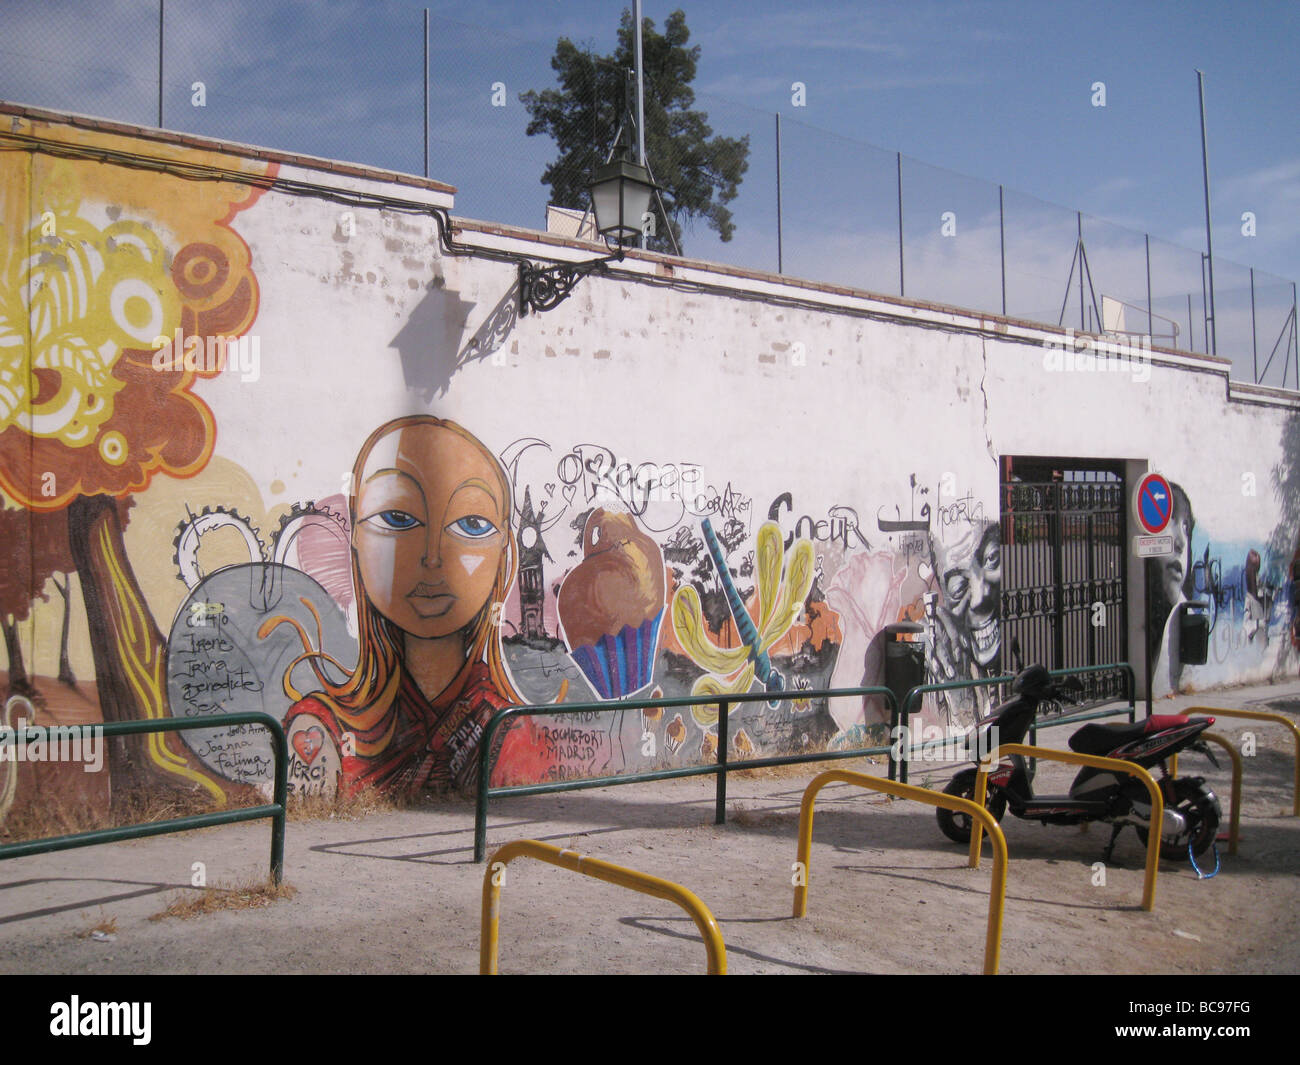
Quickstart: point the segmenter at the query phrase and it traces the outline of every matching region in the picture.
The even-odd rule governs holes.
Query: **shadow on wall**
[[[516,325],[519,294],[517,279],[507,290],[458,352],[457,346],[469,327],[471,313],[478,304],[462,299],[458,293],[446,288],[444,279],[438,276],[389,345],[399,351],[406,387],[426,402],[446,394],[454,374],[469,363],[497,355]]]

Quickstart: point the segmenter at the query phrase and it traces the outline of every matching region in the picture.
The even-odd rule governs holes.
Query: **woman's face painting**
[[[465,628],[488,601],[509,534],[499,475],[492,461],[458,433],[429,423],[404,426],[378,441],[369,454],[358,485],[353,543],[366,596],[380,614],[409,634],[426,639],[446,636]]]
[[[1182,587],[1190,566],[1191,534],[1191,516],[1187,505],[1179,493],[1174,492],[1173,511],[1166,534],[1174,537],[1174,552],[1162,560],[1162,579],[1164,595],[1169,602],[1176,603],[1183,598]]]

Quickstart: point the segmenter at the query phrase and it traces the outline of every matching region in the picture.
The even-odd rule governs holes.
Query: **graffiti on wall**
[[[1216,543],[1198,528],[1192,503],[1184,487],[1171,481],[1173,508],[1168,532],[1173,535],[1174,553],[1148,561],[1148,630],[1153,662],[1153,681],[1158,692],[1190,691],[1228,682],[1244,674],[1266,679],[1290,646],[1294,617],[1292,580],[1284,560],[1269,557],[1268,548],[1248,543]],[[1192,646],[1203,638],[1183,631],[1189,615],[1203,619],[1204,649]]]
[[[807,691],[885,681],[881,632],[899,620],[924,626],[928,680],[977,678],[999,669],[997,528],[974,493],[912,475],[895,499],[811,498],[799,483],[756,499],[746,471],[710,450],[666,449],[628,456],[577,435],[557,443],[419,414],[356,428],[358,449],[345,492],[267,506],[287,491],[222,455],[219,418],[194,388],[233,367],[244,388],[269,388],[251,361],[261,297],[250,248],[236,227],[262,194],[239,182],[201,181],[9,152],[2,205],[5,232],[25,235],[5,248],[0,329],[0,540],[15,564],[0,579],[9,694],[22,694],[53,720],[115,721],[263,709],[287,724],[293,787],[302,794],[450,791],[472,787],[486,720],[509,703],[616,703],[657,695],[698,698],[687,711],[610,711],[526,719],[497,737],[494,780],[511,784],[678,765],[716,758],[722,698],[761,691],[764,700],[730,705],[727,733],[736,758],[860,744],[881,721],[873,705],[829,705]],[[219,801],[270,785],[271,747],[256,728],[216,727],[113,744],[105,797],[160,783]],[[459,368],[500,347],[514,323],[507,314],[467,338],[469,304],[443,280],[439,292],[422,300],[394,342],[412,393],[426,405],[448,393]],[[32,668],[36,623],[60,610],[58,670]],[[430,345],[461,353],[427,379],[411,377]],[[176,149],[231,172],[267,173],[265,164]],[[971,709],[951,695],[926,711],[958,723]]]
[[[261,709],[285,722],[292,752],[291,785],[302,795],[465,791],[474,785],[486,721],[507,704],[593,703],[591,712],[524,718],[494,738],[493,782],[515,784],[687,765],[717,758],[723,700],[758,692],[758,701],[727,704],[729,755],[744,758],[885,742],[887,717],[879,700],[824,702],[810,691],[886,682],[885,629],[903,621],[920,626],[927,682],[979,680],[1007,669],[998,616],[1004,571],[998,521],[974,487],[936,470],[916,470],[889,492],[816,494],[808,484],[759,481],[747,457],[685,436],[642,434],[629,454],[564,420],[518,425],[486,403],[466,425],[429,414],[516,330],[514,291],[481,310],[440,266],[396,333],[383,324],[417,413],[400,418],[326,410],[357,450],[346,484],[286,486],[280,459],[244,470],[219,435],[244,425],[199,386],[235,369],[242,388],[265,389],[254,326],[264,309],[252,251],[241,232],[263,193],[237,180],[198,181],[35,153],[0,154],[0,220],[9,239],[0,264],[0,546],[12,563],[0,573],[0,618],[7,668],[5,721],[27,706],[47,722],[116,721]],[[1170,687],[1208,685],[1263,671],[1294,641],[1290,571],[1259,544],[1215,541],[1197,526],[1187,494],[1175,486],[1175,555],[1152,565],[1152,645]],[[113,743],[95,802],[159,785],[220,802],[270,788],[271,749],[258,729],[216,727]],[[1202,604],[1210,627],[1205,665],[1180,666],[1178,617],[1192,604]],[[932,696],[921,716],[962,728],[981,711],[987,689]],[[173,145],[175,159],[217,163],[225,174],[268,174],[266,164]],[[683,710],[628,710],[630,699],[691,697]],[[0,774],[0,809],[23,802],[22,779]],[[123,136],[81,131],[75,136],[119,146]]]
[[[4,551],[16,563],[5,588],[4,614],[9,693],[26,696],[45,719],[128,721],[170,714],[164,668],[166,641],[146,602],[124,541],[133,499],[160,474],[184,480],[201,471],[212,457],[217,430],[212,410],[194,393],[195,382],[224,372],[225,359],[175,358],[160,370],[154,363],[159,341],[178,336],[243,338],[258,314],[258,290],[249,249],[230,223],[260,197],[260,191],[232,180],[190,184],[169,176],[142,183],[136,171],[35,153],[6,152],[0,163],[0,214],[7,239],[0,264],[0,484],[4,497]],[[144,785],[196,792],[223,802],[229,791],[174,736],[154,735],[118,739],[109,745],[109,768],[114,799]],[[17,625],[27,618],[31,602],[48,597],[48,579],[65,605],[58,676],[44,677],[26,667]],[[74,676],[66,651],[71,626],[87,627],[95,680],[89,689]],[[187,159],[219,163],[231,172],[266,173],[266,165],[195,150]],[[71,618],[74,594],[84,613]]]

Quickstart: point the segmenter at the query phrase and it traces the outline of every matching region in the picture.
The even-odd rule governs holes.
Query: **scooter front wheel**
[[[947,838],[959,844],[969,844],[972,830],[972,818],[966,813],[939,807],[936,811],[936,818],[940,829]],[[977,769],[966,769],[955,775],[944,789],[944,793],[971,801],[975,800]],[[985,808],[1000,822],[1006,810],[1006,797],[999,791],[993,789],[986,795]]]

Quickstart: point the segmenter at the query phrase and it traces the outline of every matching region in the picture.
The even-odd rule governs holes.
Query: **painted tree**
[[[59,512],[33,511],[9,506],[0,511],[0,542],[6,546],[9,564],[0,571],[0,627],[3,631],[9,665],[9,694],[21,694],[38,701],[43,699],[34,675],[27,670],[17,626],[30,617],[31,607],[38,601],[49,602],[50,596],[46,582],[52,583],[63,601],[58,673],[57,679],[69,686],[75,686],[68,649],[71,614],[70,605],[71,576],[76,570],[65,515]],[[115,500],[119,523],[125,527],[133,500],[129,498]],[[58,580],[58,573],[65,575],[62,585]]]
[[[87,616],[101,712],[106,722],[168,717],[164,638],[147,605],[123,543],[125,504],[159,473],[188,478],[202,469],[212,455],[216,428],[211,411],[191,390],[196,380],[222,371],[194,357],[154,367],[157,337],[241,336],[256,317],[257,294],[248,248],[227,223],[259,194],[242,185],[164,177],[142,178],[137,170],[12,153],[0,163],[0,219],[9,233],[28,237],[6,243],[0,272],[0,489],[34,515],[58,516],[65,524],[67,555],[78,575]],[[139,787],[162,784],[225,798],[223,790],[169,737],[153,734],[119,740],[110,746],[110,773],[115,804]],[[7,526],[1,547],[9,558],[19,546]],[[37,555],[57,557],[59,545],[46,543]]]
[[[18,628],[29,616],[32,598],[31,515],[25,510],[7,507],[0,510],[0,543],[5,544],[6,565],[0,566],[0,622],[7,654],[8,681],[5,698],[17,694],[31,698],[37,695],[26,668]]]
[[[76,688],[76,679],[71,667],[68,645],[69,641],[71,610],[70,587],[70,573],[65,571],[63,584],[59,583],[56,576],[53,582],[63,601],[59,664],[57,679],[67,687]]]
[[[735,198],[748,165],[749,138],[714,135],[706,113],[692,108],[696,98],[690,84],[696,76],[701,47],[687,47],[690,36],[684,12],[676,9],[666,20],[663,34],[656,32],[652,19],[643,19],[645,140],[647,159],[662,192],[672,234],[681,248],[682,228],[702,220],[726,242],[734,233],[732,214],[725,205]],[[634,26],[631,13],[625,8],[618,34],[618,44],[612,56],[596,56],[581,50],[567,38],[559,39],[551,64],[559,79],[560,88],[524,92],[520,98],[529,111],[528,135],[547,134],[555,141],[560,156],[542,174],[541,183],[550,185],[553,205],[582,210],[588,203],[587,187],[597,167],[605,162],[627,105],[627,71],[634,66]],[[673,240],[661,228],[646,243],[655,250],[673,251]]]

